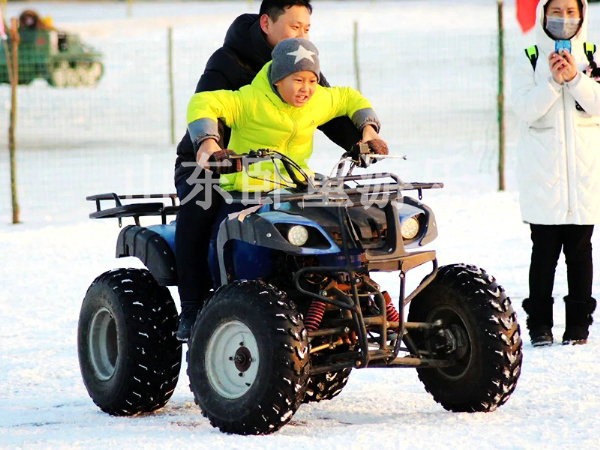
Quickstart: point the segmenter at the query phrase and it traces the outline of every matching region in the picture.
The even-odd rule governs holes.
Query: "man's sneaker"
[[[536,347],[549,346],[553,344],[553,336],[550,328],[546,327],[541,327],[530,330],[529,332],[531,340],[532,346]]]
[[[192,327],[196,319],[197,313],[182,313],[179,318],[178,328],[176,334],[176,338],[180,341],[187,342],[190,337]]]

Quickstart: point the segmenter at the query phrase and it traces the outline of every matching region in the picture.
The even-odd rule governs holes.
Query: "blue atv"
[[[281,153],[262,149],[243,156],[247,161],[270,160],[286,169],[288,188],[252,197],[232,194],[214,233],[209,257],[215,290],[199,313],[188,343],[188,374],[194,398],[211,424],[224,432],[242,434],[268,434],[287,424],[302,403],[332,399],[342,391],[353,369],[415,367],[427,391],[447,410],[461,412],[493,411],[511,396],[519,377],[522,360],[522,345],[519,326],[509,298],[493,277],[474,265],[454,264],[438,267],[435,250],[422,249],[438,235],[433,211],[419,201],[424,190],[443,187],[438,183],[405,183],[392,173],[352,174],[356,165],[367,166],[373,157],[363,148],[357,156],[342,158],[333,176],[310,176]],[[177,384],[183,347],[175,337],[178,313],[167,286],[177,285],[174,239],[175,223],[166,220],[178,210],[176,195],[128,195],[104,194],[87,197],[97,204],[91,218],[133,218],[135,223],[122,229],[117,240],[116,257],[138,257],[148,269],[116,269],[100,275],[88,289],[80,313],[78,333],[79,360],[83,379],[93,402],[111,415],[132,415],[154,411],[167,403]],[[370,277],[373,272],[398,272],[400,282],[391,295]],[[427,274],[413,292],[406,294],[406,274],[421,265]],[[140,217],[161,217],[161,224],[140,226]],[[402,193],[416,191],[418,200]],[[107,201],[115,204],[103,209]]]

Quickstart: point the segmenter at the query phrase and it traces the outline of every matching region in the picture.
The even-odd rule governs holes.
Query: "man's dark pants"
[[[183,315],[195,316],[202,306],[213,286],[208,261],[208,251],[214,224],[223,204],[223,198],[214,188],[218,183],[218,176],[211,172],[201,169],[195,164],[191,164],[183,170],[178,169],[175,182],[178,197],[181,205],[177,217],[177,223],[175,237],[177,271],[178,277],[178,288]]]

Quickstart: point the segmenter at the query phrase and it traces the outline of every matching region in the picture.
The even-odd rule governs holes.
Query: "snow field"
[[[115,267],[142,267],[136,259],[114,259],[114,245],[119,230],[115,221],[91,221],[86,218],[94,205],[84,200],[86,195],[112,191],[122,193],[173,192],[172,173],[175,151],[162,124],[168,120],[164,110],[154,110],[147,102],[131,107],[130,97],[146,99],[164,87],[166,77],[111,53],[125,40],[114,32],[118,29],[131,44],[128,55],[147,50],[162,55],[165,40],[155,35],[174,23],[175,51],[185,55],[190,38],[202,43],[176,73],[184,88],[177,95],[179,130],[183,132],[184,107],[209,53],[221,43],[226,27],[237,14],[258,9],[258,2],[133,2],[134,20],[125,18],[125,3],[8,3],[8,18],[26,7],[53,15],[56,26],[64,23],[105,50],[109,70],[96,91],[52,91],[40,83],[19,92],[22,108],[18,173],[23,225],[9,226],[8,153],[0,147],[0,218],[0,369],[0,448],[233,448],[290,449],[318,447],[324,449],[407,448],[559,448],[586,449],[599,447],[598,416],[600,412],[600,326],[594,322],[587,346],[533,349],[528,341],[521,301],[526,296],[530,244],[527,226],[521,223],[514,176],[513,131],[508,120],[507,192],[496,192],[494,102],[483,98],[495,95],[494,42],[489,36],[495,25],[495,2],[486,0],[432,1],[315,2],[313,37],[323,56],[324,73],[335,84],[355,84],[350,60],[333,54],[351,55],[351,42],[340,31],[358,19],[361,32],[372,33],[360,52],[363,90],[382,114],[383,134],[396,154],[406,154],[408,159],[386,162],[384,167],[408,181],[443,181],[445,189],[424,192],[424,202],[435,210],[440,236],[429,247],[437,250],[440,264],[467,262],[481,266],[497,278],[512,299],[524,335],[523,366],[517,389],[506,404],[493,413],[459,414],[446,412],[425,392],[414,370],[355,370],[342,394],[331,401],[301,406],[290,423],[272,436],[246,437],[224,435],[212,428],[193,402],[183,362],[179,384],[170,402],[157,413],[131,418],[106,416],[92,403],[82,383],[77,360],[77,321],[84,292],[96,276]],[[560,257],[555,286],[555,338],[560,339],[564,328],[563,296],[567,293],[564,259]],[[324,137],[316,135],[313,167],[327,173],[340,153]],[[504,5],[509,53],[516,56],[529,41],[516,28],[512,3]],[[119,96],[110,93],[140,72],[146,77],[135,90]],[[398,291],[397,274],[378,274],[376,278],[394,297]],[[596,263],[593,293],[600,298],[599,233],[593,239]],[[599,42],[600,6],[593,4],[590,31]],[[417,270],[407,276],[414,287],[423,274]],[[60,122],[48,114],[49,108],[72,121]],[[81,133],[70,139],[64,131],[69,128]],[[6,87],[0,88],[0,100],[6,104]],[[46,127],[42,134],[30,124]]]

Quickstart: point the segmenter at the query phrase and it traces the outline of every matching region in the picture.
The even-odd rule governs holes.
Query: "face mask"
[[[567,18],[567,19],[552,17],[546,17],[546,30],[554,39],[559,40],[567,40],[572,38],[577,32],[581,23],[581,19],[575,18]]]

